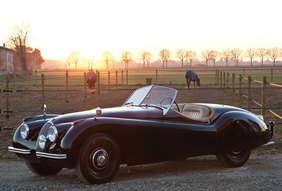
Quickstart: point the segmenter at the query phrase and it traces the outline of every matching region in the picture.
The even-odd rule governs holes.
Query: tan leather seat
[[[209,107],[205,105],[195,104],[188,104],[184,103],[182,104],[178,104],[180,112],[178,113],[180,113],[184,116],[190,119],[203,122],[209,122],[212,118],[214,114],[214,112],[213,108]],[[171,107],[176,111],[178,111],[176,106],[175,104]]]

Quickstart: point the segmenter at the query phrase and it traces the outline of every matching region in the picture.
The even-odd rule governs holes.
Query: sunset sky
[[[66,59],[70,51],[78,51],[88,58],[101,59],[101,53],[106,50],[113,52],[116,59],[120,58],[120,53],[125,50],[132,51],[136,56],[140,50],[149,50],[156,56],[161,48],[168,48],[174,53],[179,48],[200,51],[206,49],[240,48],[245,49],[251,47],[261,47],[282,46],[282,16],[281,12],[282,6],[282,0],[196,0],[192,1],[184,0],[173,0],[169,1],[161,0],[107,0],[91,1],[81,0],[77,1],[63,0],[50,0],[46,1],[36,0],[10,0],[1,2],[0,39],[1,46],[6,41],[14,25],[23,23],[29,24],[31,32],[30,46],[41,50],[45,59]]]

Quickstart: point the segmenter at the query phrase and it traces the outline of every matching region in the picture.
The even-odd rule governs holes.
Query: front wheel
[[[247,149],[245,150],[236,150],[219,154],[216,155],[217,159],[221,162],[226,166],[231,167],[239,167],[243,166],[246,163],[250,156],[251,152],[252,151]]]
[[[27,166],[28,166],[28,167],[32,172],[41,176],[48,176],[57,174],[62,168],[63,167],[57,166],[52,166],[45,164],[34,163],[29,161],[25,161]]]
[[[120,150],[117,143],[109,136],[103,133],[98,133],[100,134],[95,134],[89,137],[84,143],[81,148],[76,168],[76,173],[80,180],[85,183],[96,184],[106,183],[106,182],[110,181],[118,169],[120,164]]]

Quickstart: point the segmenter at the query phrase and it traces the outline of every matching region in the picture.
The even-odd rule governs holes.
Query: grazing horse
[[[185,74],[186,82],[189,89],[190,83],[192,80],[194,83],[194,88],[195,86],[195,82],[197,82],[197,84],[200,88],[200,80],[197,75],[195,71],[191,70],[187,70]]]

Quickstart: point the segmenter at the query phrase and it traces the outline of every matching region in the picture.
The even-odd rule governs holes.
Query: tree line
[[[174,60],[180,62],[182,69],[186,63],[191,68],[194,61],[205,61],[205,66],[206,68],[211,61],[214,67],[216,67],[216,61],[224,62],[226,67],[230,66],[231,61],[235,62],[236,66],[239,66],[240,59],[245,58],[249,58],[251,68],[255,59],[258,59],[262,67],[264,66],[264,60],[269,59],[273,62],[273,66],[276,66],[277,59],[282,56],[282,48],[276,47],[272,47],[270,48],[249,48],[244,51],[240,48],[230,49],[223,49],[222,51],[214,50],[205,50],[201,51],[200,55],[197,55],[196,51],[183,49],[178,49],[175,53],[173,59],[173,55],[169,49],[163,49],[159,51],[157,60],[160,60],[162,63],[162,68],[168,68],[168,62]],[[143,68],[153,67],[153,54],[149,51],[144,50],[139,53],[136,58],[137,62],[141,63]],[[132,52],[128,51],[123,51],[120,55],[120,61],[124,64],[124,68],[128,69],[130,62],[134,61],[134,57]],[[106,66],[107,71],[109,68],[109,64],[115,62],[115,59],[113,55],[110,51],[106,51],[102,53],[102,58]],[[77,70],[77,65],[81,55],[77,52],[71,52],[67,60],[68,65],[74,64]],[[89,65],[89,59],[88,62],[88,68],[90,68]],[[91,69],[93,64],[91,63]]]

